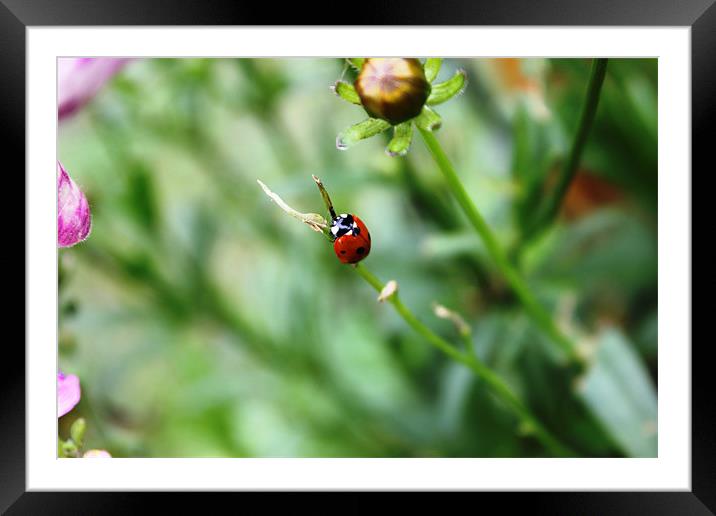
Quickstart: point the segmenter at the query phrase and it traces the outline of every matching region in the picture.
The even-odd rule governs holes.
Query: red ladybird
[[[336,216],[334,214],[330,230],[334,240],[334,250],[337,257],[342,263],[353,264],[357,263],[364,259],[369,253],[371,248],[371,239],[369,231],[361,219],[354,215],[348,214],[341,214]]]

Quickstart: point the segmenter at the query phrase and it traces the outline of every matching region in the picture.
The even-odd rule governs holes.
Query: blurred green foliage
[[[87,419],[86,447],[108,449],[114,456],[179,457],[205,456],[478,457],[544,456],[549,454],[468,369],[442,356],[417,335],[347,266],[339,264],[326,240],[276,209],[255,182],[258,177],[298,210],[323,212],[323,205],[310,174],[323,178],[338,211],[358,213],[372,231],[373,247],[365,263],[384,280],[397,279],[404,302],[437,333],[458,344],[457,330],[431,312],[434,301],[458,311],[471,326],[475,352],[498,373],[557,437],[584,456],[656,456],[657,261],[657,60],[610,59],[597,117],[562,217],[537,239],[523,234],[569,147],[584,96],[590,59],[445,60],[439,80],[464,67],[470,82],[463,96],[441,107],[444,124],[438,135],[467,189],[541,301],[590,357],[591,369],[578,379],[564,369],[517,303],[450,196],[422,141],[416,140],[406,158],[389,158],[383,151],[388,137],[368,140],[343,153],[335,149],[335,135],[364,114],[339,100],[328,88],[338,78],[353,73],[338,59],[151,59],[132,62],[79,115],[59,127],[60,159],[90,199],[94,226],[88,241],[60,252],[60,366],[82,378],[82,403],[59,423],[63,438],[77,416]]]

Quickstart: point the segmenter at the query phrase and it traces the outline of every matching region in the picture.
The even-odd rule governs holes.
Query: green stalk
[[[568,157],[561,170],[554,190],[538,211],[533,224],[528,231],[527,237],[533,237],[541,230],[550,224],[557,214],[561,206],[569,186],[576,173],[597,109],[604,80],[606,74],[607,62],[606,58],[593,59],[591,72],[586,95],[577,130],[574,137]]]
[[[420,133],[433,157],[444,176],[452,192],[468,219],[483,241],[491,257],[534,322],[567,356],[570,360],[583,367],[583,359],[577,352],[575,344],[560,331],[550,316],[532,294],[525,281],[513,266],[484,219],[467,193],[450,161],[432,132],[419,128]]]
[[[393,306],[400,316],[407,322],[410,327],[423,337],[435,347],[456,361],[462,363],[470,369],[489,386],[497,397],[516,413],[519,418],[533,431],[536,438],[553,454],[560,457],[573,457],[575,453],[556,439],[537,419],[512,391],[506,383],[475,356],[471,352],[464,353],[436,334],[416,317],[400,299],[397,292],[386,299]],[[359,263],[355,268],[359,275],[378,292],[382,291],[385,285],[363,265]]]

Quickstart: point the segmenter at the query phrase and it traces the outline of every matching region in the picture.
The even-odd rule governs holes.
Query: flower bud
[[[58,58],[58,118],[61,120],[75,113],[95,96],[109,79],[113,77],[130,59],[120,58]]]
[[[72,439],[78,446],[82,446],[84,441],[84,437],[87,427],[86,422],[84,418],[79,418],[75,420],[70,429],[70,435]]]
[[[87,238],[91,225],[91,219],[89,206],[86,197],[66,172],[61,163],[57,161],[57,180],[58,202],[57,220],[58,226],[58,246],[63,247],[71,246]]]
[[[81,394],[79,379],[76,375],[66,375],[60,371],[57,375],[57,393],[58,417],[61,417],[69,412],[79,403]]]
[[[370,58],[365,60],[354,85],[363,106],[371,117],[383,119],[394,125],[407,121],[419,115],[431,91],[431,86],[427,80],[422,66],[419,60],[414,58]]]
[[[61,444],[61,456],[63,457],[74,458],[78,457],[79,450],[75,442],[70,439]]]
[[[83,458],[111,458],[111,457],[110,453],[105,450],[93,449],[89,450],[84,453]]]

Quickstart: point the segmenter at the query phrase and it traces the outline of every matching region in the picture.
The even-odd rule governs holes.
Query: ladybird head
[[[360,233],[360,229],[354,218],[351,214],[341,214],[334,217],[330,229],[331,234],[335,240],[345,235],[357,235]]]

